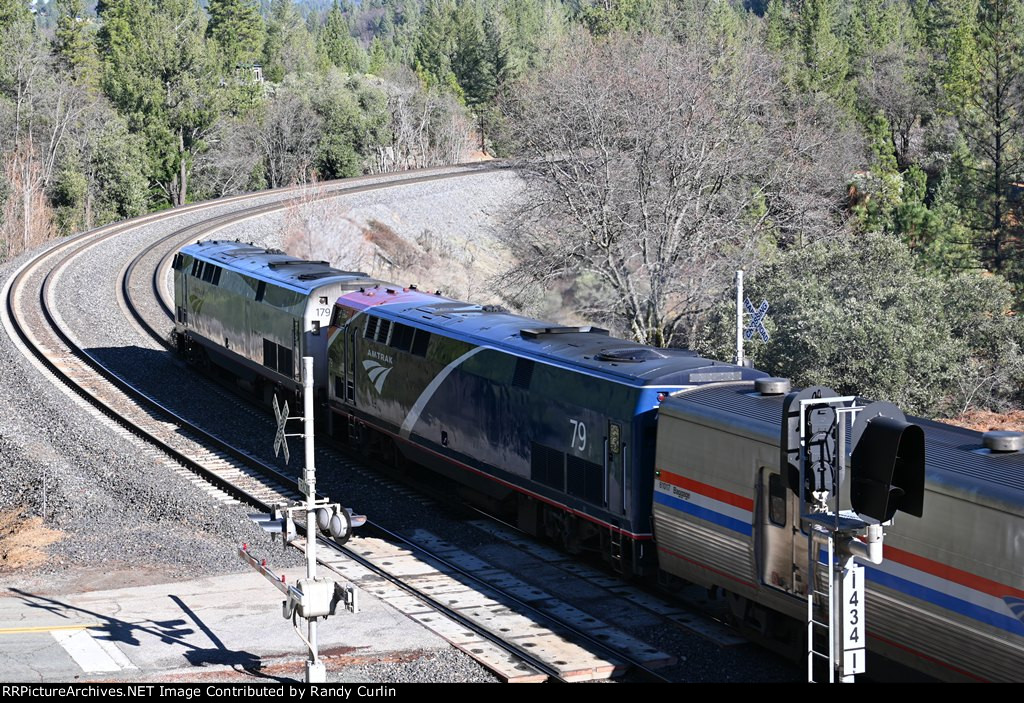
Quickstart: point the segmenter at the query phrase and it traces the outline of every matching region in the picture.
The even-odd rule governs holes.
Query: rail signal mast
[[[285,546],[296,538],[294,515],[305,513],[306,537],[306,577],[292,586],[267,567],[265,560],[258,560],[249,553],[245,544],[238,551],[240,558],[270,580],[287,598],[281,605],[284,618],[291,619],[298,635],[308,647],[309,657],[306,663],[306,683],[322,683],[326,681],[326,668],[318,655],[317,622],[335,613],[339,603],[352,613],[358,612],[358,593],[352,584],[342,584],[316,575],[317,563],[316,559],[317,527],[340,544],[347,542],[354,528],[365,524],[366,518],[325,498],[317,499],[314,454],[313,357],[303,357],[303,418],[290,418],[287,401],[281,410],[275,396],[272,403],[278,424],[274,444],[275,457],[283,450],[286,463],[289,459],[287,438],[293,436],[304,437],[305,461],[303,477],[298,480],[298,487],[307,500],[291,505],[276,505],[271,515],[254,515],[250,517],[268,531],[281,533]],[[287,421],[296,419],[304,420],[304,432],[300,434],[286,434]],[[296,623],[299,618],[307,620],[307,633],[304,637]]]
[[[881,402],[860,406],[854,396],[839,397],[830,389],[814,386],[788,395],[783,407],[783,469],[798,477],[801,525],[808,537],[807,570],[807,681],[815,682],[815,662],[827,660],[829,682],[853,682],[854,675],[866,671],[865,569],[856,559],[880,565],[883,558],[883,526],[890,524],[897,510],[922,517],[924,489],[924,432],[918,425],[909,423],[896,405]],[[849,473],[849,510],[840,509],[840,494],[847,472],[847,446],[851,446]]]

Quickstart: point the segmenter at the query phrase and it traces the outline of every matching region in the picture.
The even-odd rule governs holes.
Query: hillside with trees
[[[771,341],[747,348],[756,365],[774,373],[898,402],[910,411],[932,415],[1021,407],[1024,333],[1018,316],[1024,291],[1024,0],[734,0],[204,0],[52,0],[48,3],[0,2],[0,262],[55,237],[151,211],[241,192],[462,161],[483,155],[507,158],[520,167],[526,193],[502,235],[517,263],[493,290],[522,311],[591,320],[646,344],[691,346],[715,356],[731,357],[733,270],[746,269],[750,297],[769,300]]]

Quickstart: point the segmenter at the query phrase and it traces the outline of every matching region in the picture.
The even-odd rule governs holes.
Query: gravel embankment
[[[61,533],[41,563],[35,565],[21,553],[17,563],[0,563],[5,585],[30,586],[38,593],[112,588],[242,571],[233,550],[241,541],[269,550],[269,539],[248,520],[246,507],[226,506],[181,477],[166,472],[148,453],[143,442],[113,428],[59,389],[23,357],[6,335],[0,335],[0,506],[0,515],[42,516],[44,525]],[[179,402],[182,409],[217,422],[225,435],[270,457],[272,439],[256,416],[226,395],[210,402],[206,385],[129,326],[114,300],[114,276],[143,244],[211,214],[207,212],[144,228],[87,254],[56,288],[61,315],[72,334],[99,357],[162,396]],[[487,216],[452,216],[465,251],[486,239],[504,188],[513,188],[514,176],[501,172],[349,196],[346,219],[386,220],[395,232],[422,234],[436,212],[491,212]],[[388,671],[368,670],[365,680],[488,680],[478,665],[452,654],[458,665],[439,661],[402,673],[402,664],[388,664]],[[217,233],[269,246],[283,246],[286,214],[247,222],[237,233]],[[0,281],[5,281],[28,255],[0,267]]]
[[[139,441],[112,431],[37,373],[4,336],[0,336],[0,407],[11,408],[0,419],[0,510],[19,507],[34,515],[42,514],[41,485],[46,482],[47,525],[59,529],[64,539],[50,546],[51,560],[34,570],[2,574],[5,581],[48,581],[48,588],[113,588],[131,580],[157,582],[242,571],[233,551],[240,541],[280,556],[282,552],[246,519],[247,508],[226,507],[182,479],[158,469]],[[256,243],[403,283],[411,282],[475,302],[497,302],[497,296],[483,282],[492,281],[507,261],[496,235],[509,200],[521,190],[517,178],[509,172],[493,172],[463,178],[353,194],[325,202],[309,202],[291,212],[275,213],[220,230],[213,236]],[[149,393],[207,428],[217,428],[224,438],[272,464],[272,419],[198,377],[126,322],[114,299],[113,279],[144,243],[184,226],[182,221],[152,226],[93,251],[61,281],[57,292],[62,316],[70,331],[104,362]],[[490,536],[465,526],[466,512],[440,507],[373,475],[347,469],[332,452],[319,451],[319,491],[406,534],[425,529],[496,564],[513,563]],[[681,680],[792,680],[792,671],[774,659],[750,654],[750,646],[721,651],[689,632],[651,624],[648,616],[622,601],[608,620],[681,659],[673,673]],[[463,681],[493,680],[474,661],[456,651],[437,651],[344,666],[336,675],[346,682]],[[563,574],[539,565],[522,567],[520,577],[553,593],[578,588]],[[291,470],[298,476],[299,440],[293,440]],[[0,268],[0,281],[9,276],[14,264]]]

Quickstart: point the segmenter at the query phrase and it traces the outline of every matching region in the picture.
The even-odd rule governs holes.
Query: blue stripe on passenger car
[[[752,536],[752,525],[742,521],[669,495],[655,491],[655,501],[667,507],[687,513],[704,520],[711,522],[748,537]]]
[[[885,572],[866,564],[869,581],[914,597],[970,618],[1024,637],[1024,623],[1010,616],[1006,616],[943,592]]]

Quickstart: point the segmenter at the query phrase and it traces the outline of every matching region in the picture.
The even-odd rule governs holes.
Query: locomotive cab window
[[[340,327],[344,325],[349,321],[352,311],[347,308],[340,306],[335,306],[330,325],[333,327]]]

